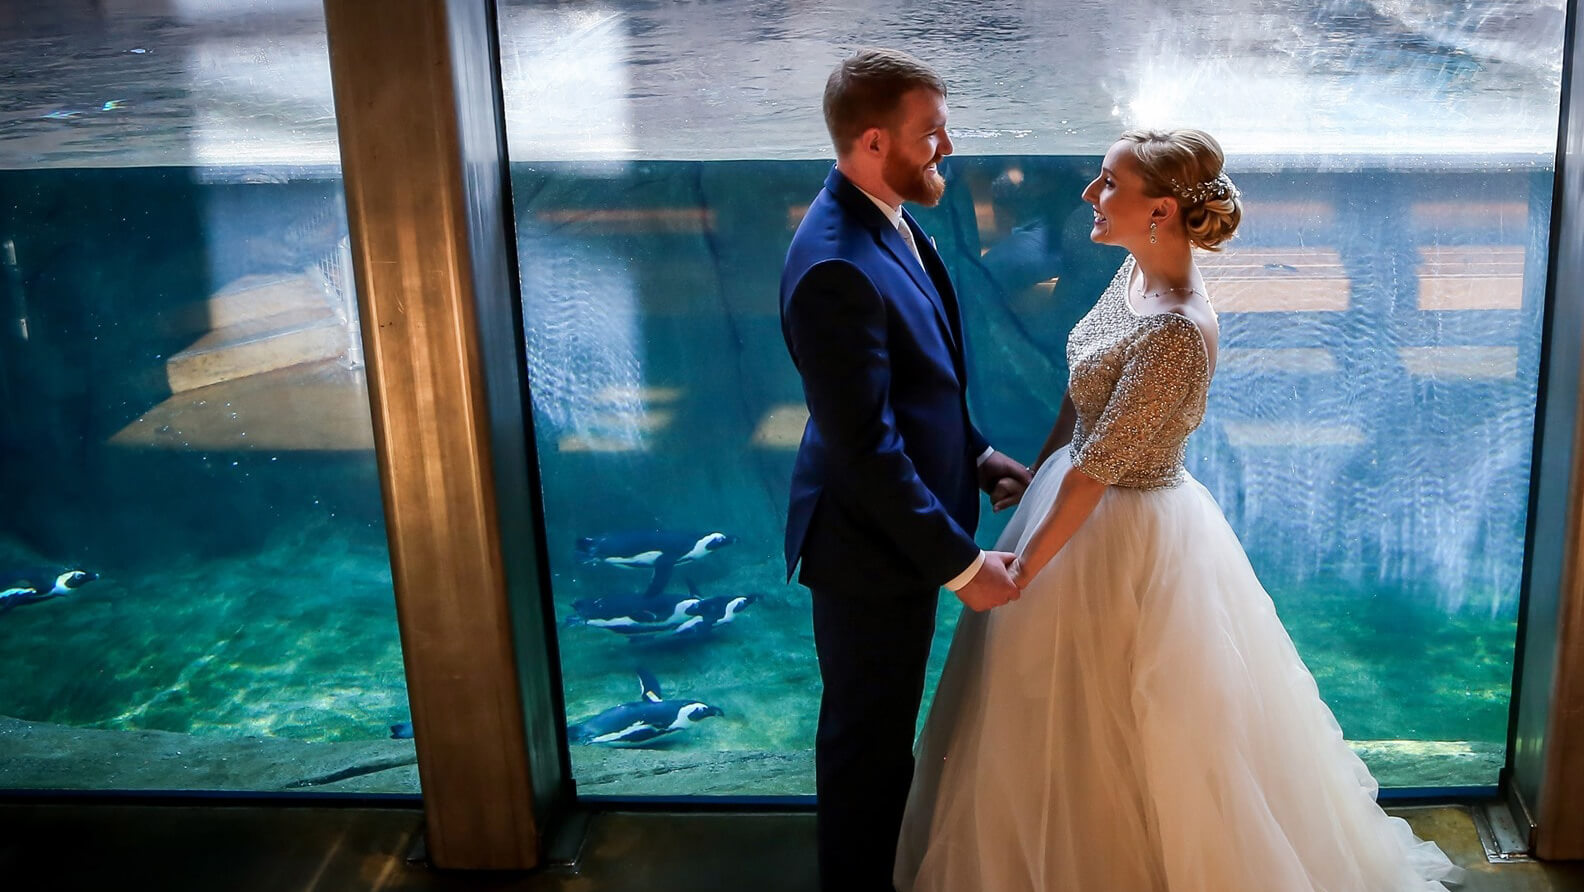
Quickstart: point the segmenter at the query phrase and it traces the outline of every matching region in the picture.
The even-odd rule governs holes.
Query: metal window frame
[[[1520,615],[1508,762],[1503,784],[1511,813],[1535,855],[1548,859],[1584,859],[1584,813],[1575,804],[1584,800],[1584,559],[1584,364],[1584,138],[1584,88],[1576,54],[1584,39],[1578,0],[1569,0],[1567,16],[1546,302],[1546,323],[1541,355],[1541,392],[1534,445],[1528,556]]]

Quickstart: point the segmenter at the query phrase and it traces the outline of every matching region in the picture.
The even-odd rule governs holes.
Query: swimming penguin
[[[99,578],[97,574],[79,569],[58,570],[47,568],[28,568],[0,573],[0,581],[10,587],[28,587],[36,589],[48,597],[56,597],[63,596]]]
[[[663,699],[658,683],[647,671],[640,669],[638,673],[641,691],[640,699],[605,710],[597,715],[568,726],[567,731],[570,742],[629,748],[648,746],[669,735],[689,729],[707,717],[725,715],[721,709],[696,700],[671,700]]]
[[[701,600],[691,611],[698,623],[691,624],[685,623],[676,630],[676,635],[689,632],[698,633],[713,630],[733,622],[740,611],[763,596],[756,594],[740,595],[706,598]]]
[[[632,568],[651,568],[654,574],[645,592],[646,597],[658,594],[664,587],[676,565],[691,562],[737,541],[737,537],[717,531],[701,534],[657,530],[653,531],[619,532],[597,537],[584,537],[579,539],[576,546],[577,559],[586,564],[601,564]]]
[[[668,632],[694,618],[692,611],[700,601],[695,597],[654,598],[646,596],[617,595],[591,599],[580,599],[572,605],[576,615],[568,619],[567,625],[580,624],[601,628],[623,635],[638,636]]]
[[[752,594],[712,597],[707,598],[701,595],[694,583],[689,579],[688,584],[691,599],[696,602],[688,608],[689,618],[664,634],[666,638],[696,637],[733,622],[742,609],[761,598],[759,594]]]
[[[10,579],[7,587],[0,591],[0,612],[6,612],[17,607],[62,597],[99,578],[97,574],[79,569],[70,569],[60,572],[45,570],[19,570],[0,575],[0,579]]]

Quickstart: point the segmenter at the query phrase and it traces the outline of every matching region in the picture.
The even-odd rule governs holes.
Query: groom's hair
[[[827,127],[839,157],[846,154],[854,142],[871,127],[889,127],[893,122],[903,95],[915,88],[926,88],[944,97],[948,93],[944,81],[923,62],[904,52],[880,48],[867,48],[859,51],[839,64],[829,76],[823,98],[823,111]]]

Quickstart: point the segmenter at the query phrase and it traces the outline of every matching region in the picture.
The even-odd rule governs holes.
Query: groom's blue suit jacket
[[[903,211],[928,271],[927,275],[883,212],[838,170],[833,170],[794,235],[780,284],[782,332],[802,379],[810,413],[793,470],[785,543],[788,578],[802,559],[801,581],[812,588],[863,594],[940,586],[965,569],[979,553],[972,536],[979,514],[976,458],[988,445],[969,420],[960,314],[955,293],[933,244]]]

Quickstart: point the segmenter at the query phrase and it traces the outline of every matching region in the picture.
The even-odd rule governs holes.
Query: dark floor
[[[529,874],[488,874],[435,871],[406,860],[421,832],[421,812],[400,809],[18,804],[0,805],[0,886],[7,889],[82,890],[120,889],[203,890],[207,892],[409,890],[520,890],[524,892],[658,892],[711,890],[761,892],[814,889],[813,820],[808,814],[601,813],[593,817],[577,868],[556,868]],[[1392,810],[1408,819],[1422,836],[1434,839],[1471,873],[1464,892],[1584,892],[1584,864],[1486,863],[1468,811],[1453,807]]]

